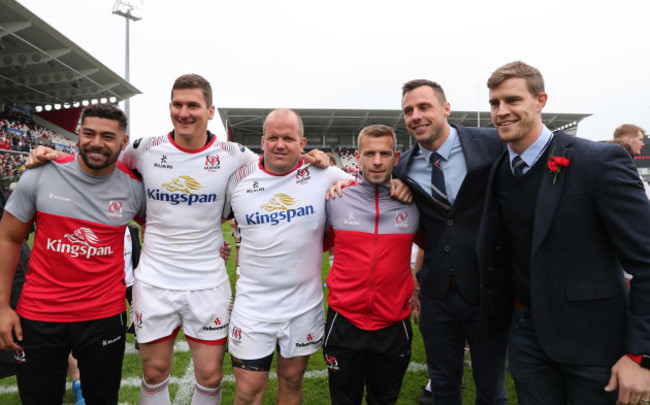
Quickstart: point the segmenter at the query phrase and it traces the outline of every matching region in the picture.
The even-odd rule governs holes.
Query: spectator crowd
[[[17,179],[23,170],[29,152],[39,145],[45,145],[67,153],[73,153],[77,150],[75,141],[70,140],[49,129],[45,128],[27,117],[21,113],[7,110],[0,115],[0,179],[10,178],[11,179]]]

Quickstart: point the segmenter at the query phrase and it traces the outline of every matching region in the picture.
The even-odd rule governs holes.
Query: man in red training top
[[[77,359],[83,378],[85,399],[90,404],[117,404],[125,342],[126,319],[124,257],[124,236],[127,225],[136,215],[144,216],[145,198],[143,186],[130,170],[116,160],[128,144],[127,117],[120,109],[110,104],[94,104],[84,109],[79,132],[79,154],[64,156],[53,163],[25,172],[10,197],[0,224],[0,304],[0,349],[15,350],[15,358],[18,364],[17,379],[21,400],[24,405],[59,404],[63,401],[69,352]],[[9,305],[11,284],[22,242],[35,220],[36,230],[27,279],[15,313]]]
[[[389,191],[392,171],[400,156],[396,149],[396,137],[392,128],[382,125],[372,125],[361,129],[358,140],[359,150],[356,155],[361,167],[362,177],[357,184],[344,189],[342,197],[329,200],[326,205],[328,226],[326,248],[334,246],[335,260],[327,279],[329,290],[325,342],[323,351],[329,374],[329,387],[332,404],[361,404],[365,384],[368,404],[394,404],[398,397],[403,377],[410,361],[412,333],[409,317],[411,310],[410,301],[415,289],[410,267],[411,248],[419,228],[419,213],[415,205],[402,203],[392,198]]]

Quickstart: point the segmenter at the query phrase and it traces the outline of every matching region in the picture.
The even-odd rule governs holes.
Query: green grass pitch
[[[183,336],[178,336],[177,341],[171,380],[169,387],[172,404],[189,405],[194,387],[193,371],[191,365],[191,357]],[[416,325],[412,325],[414,333],[411,364],[405,376],[397,405],[417,404],[423,385],[427,384],[425,355],[421,335]],[[311,356],[304,382],[304,404],[313,405],[330,404],[327,384],[327,374],[321,350]],[[119,404],[137,404],[141,377],[141,362],[139,354],[133,348],[133,335],[127,335],[127,348],[124,360],[122,382],[119,398]],[[14,376],[0,380],[0,405],[21,405]],[[227,353],[224,365],[223,404],[232,404],[234,400],[235,385],[229,356]],[[463,405],[473,404],[475,400],[475,391],[470,368],[466,366],[464,378],[467,387],[463,389]],[[263,404],[274,404],[277,381],[273,376],[274,364]],[[512,380],[509,375],[506,382],[509,398],[509,404],[516,404],[516,396]],[[227,266],[229,276],[234,290],[235,270],[233,252]],[[223,225],[224,238],[232,244],[230,227],[227,223]],[[64,400],[64,404],[74,404],[69,383]],[[324,283],[329,266],[325,253],[322,268],[322,278]],[[83,389],[83,375],[81,377]]]

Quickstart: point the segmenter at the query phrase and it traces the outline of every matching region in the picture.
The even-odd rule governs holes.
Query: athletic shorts
[[[153,286],[137,279],[133,288],[132,319],[134,323],[137,340],[141,343],[147,343],[175,336],[175,330],[182,325],[186,338],[201,341],[212,342],[223,340],[227,337],[231,308],[231,290],[229,282],[211,289],[183,291],[179,290],[170,290]]]
[[[121,380],[125,341],[126,319],[125,312],[110,317],[87,321],[64,323],[35,321],[21,318],[21,323],[24,335],[20,350],[15,352],[14,357],[17,363],[17,380],[22,405],[62,404],[65,392],[68,363],[68,356],[71,352],[78,361],[78,367],[81,374],[83,394],[88,404],[117,404]]]
[[[255,360],[264,358],[273,353],[277,347],[284,358],[290,358],[298,356],[307,356],[317,351],[322,347],[324,332],[324,313],[322,305],[318,306],[288,321],[276,322],[249,319],[235,311],[231,319],[229,330],[229,351],[233,357],[245,360]]]

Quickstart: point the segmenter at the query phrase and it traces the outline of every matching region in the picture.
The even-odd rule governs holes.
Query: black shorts
[[[398,398],[403,378],[407,370],[411,356],[412,329],[409,317],[387,327],[377,330],[362,330],[331,308],[328,308],[326,327],[326,334],[323,352],[329,376],[329,388],[332,405],[361,405],[365,385],[366,403],[370,405],[387,404],[394,404]]]
[[[67,323],[34,321],[21,318],[21,324],[23,331],[23,341],[19,343],[23,350],[15,355],[18,366],[17,379],[21,400],[24,405],[60,405],[63,401],[68,363],[69,352],[77,359],[81,377],[84,397],[88,405],[101,404],[117,404],[121,379],[122,365],[125,346],[126,314],[122,313],[111,317],[88,321]]]

